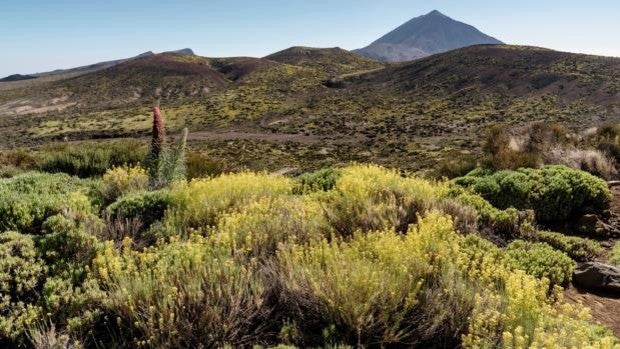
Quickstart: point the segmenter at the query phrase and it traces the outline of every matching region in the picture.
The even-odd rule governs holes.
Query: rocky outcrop
[[[573,283],[583,289],[610,292],[619,296],[620,296],[620,268],[597,262],[587,262],[579,265],[575,270],[573,276]]]
[[[620,232],[618,226],[617,217],[610,217],[608,211],[604,211],[600,216],[592,213],[586,214],[578,218],[575,222],[575,224],[579,233],[592,237],[600,237],[604,238],[616,236],[620,236]]]

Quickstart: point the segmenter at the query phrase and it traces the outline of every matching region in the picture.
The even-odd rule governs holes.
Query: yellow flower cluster
[[[171,195],[172,206],[168,213],[168,225],[175,229],[179,227],[190,228],[203,228],[214,224],[218,215],[236,208],[240,208],[263,197],[272,197],[289,194],[293,191],[290,179],[280,176],[247,172],[227,175],[211,179],[203,179],[193,181],[187,185],[180,186],[172,190]]]
[[[149,177],[145,169],[144,169],[138,165],[133,167],[125,166],[115,167],[106,171],[102,178],[102,180],[106,187],[106,196],[112,199],[133,192],[147,189],[149,184]]]
[[[452,336],[451,341],[443,344],[471,348],[569,348],[618,349],[615,339],[591,323],[586,308],[565,304],[557,291],[550,293],[549,281],[516,269],[507,251],[476,235],[463,236],[455,231],[452,217],[437,210],[435,203],[453,197],[447,184],[411,177],[373,165],[353,165],[342,169],[332,188],[326,191],[293,192],[293,180],[278,176],[245,172],[180,184],[170,190],[171,203],[165,216],[164,227],[185,233],[140,251],[131,250],[133,243],[127,238],[119,251],[111,241],[96,254],[91,275],[107,293],[104,306],[137,336],[134,345],[150,347],[180,347],[201,344],[217,347],[246,345],[250,343],[273,340],[261,326],[275,317],[294,322],[307,337],[324,335],[326,344],[330,336],[364,345],[419,345]],[[326,324],[327,329],[311,328],[315,324]],[[483,199],[470,194],[472,198],[487,205]]]

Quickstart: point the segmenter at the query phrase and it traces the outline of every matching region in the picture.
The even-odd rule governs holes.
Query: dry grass
[[[615,160],[598,150],[590,149],[582,149],[568,148],[557,145],[552,147],[543,153],[544,162],[548,164],[560,164],[585,171],[598,176],[609,180],[617,177],[618,173]]]

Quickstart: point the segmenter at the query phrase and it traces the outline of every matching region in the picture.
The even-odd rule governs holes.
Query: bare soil
[[[564,292],[565,300],[572,303],[580,303],[590,308],[593,317],[595,321],[610,328],[616,336],[620,337],[620,295],[616,295],[599,293],[595,294],[572,286]],[[620,187],[613,187],[611,190],[613,195],[613,199],[611,209],[614,215],[620,216]],[[601,261],[605,262],[606,260]]]

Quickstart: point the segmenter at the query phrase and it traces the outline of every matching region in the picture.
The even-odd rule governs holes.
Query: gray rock
[[[585,214],[577,220],[577,225],[579,232],[587,235],[594,236],[609,236],[611,231],[612,227],[600,220],[598,216],[594,214]]]
[[[620,268],[597,262],[588,262],[579,265],[575,270],[573,276],[573,283],[578,286],[590,290],[594,290],[611,292],[620,296]]]

